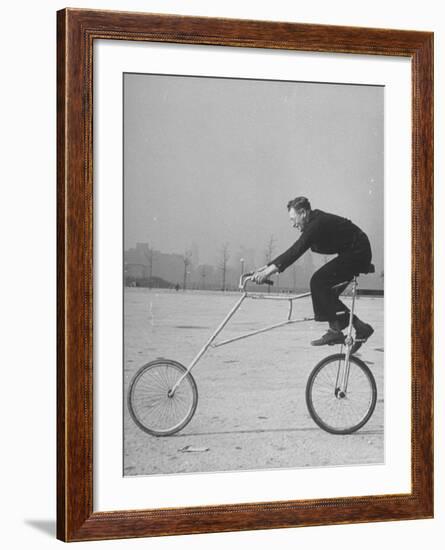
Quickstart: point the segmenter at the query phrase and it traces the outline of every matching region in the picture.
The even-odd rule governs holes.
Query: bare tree
[[[265,259],[266,263],[269,263],[272,259],[275,247],[275,240],[274,235],[271,235],[268,242],[265,252]]]
[[[292,275],[293,287],[293,291],[296,292],[297,280],[297,267],[295,263],[292,266]]]
[[[187,276],[189,273],[188,269],[191,263],[192,252],[190,250],[186,250],[183,256],[184,269],[183,278],[183,291],[185,291],[187,287]]]
[[[221,269],[222,273],[222,291],[226,291],[226,288],[227,266],[229,258],[230,258],[229,251],[228,252],[229,247],[228,243],[226,243],[222,246],[220,258],[219,269]]]
[[[267,265],[271,262],[274,252],[275,246],[275,240],[274,235],[271,235],[266,248],[265,253],[265,259]],[[270,291],[270,286],[272,285],[268,285],[267,290],[269,293]]]
[[[202,289],[205,290],[205,280],[207,276],[206,266],[201,266],[200,270],[200,274],[202,282]]]

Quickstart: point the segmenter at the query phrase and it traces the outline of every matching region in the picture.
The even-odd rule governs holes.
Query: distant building
[[[182,283],[184,266],[183,256],[176,254],[166,254],[150,248],[148,243],[137,243],[136,247],[124,251],[124,261],[126,265],[126,269],[130,269],[136,276],[153,279],[154,283],[157,279],[161,279],[173,285],[177,283]]]
[[[142,264],[136,263],[125,263],[125,267],[124,272],[125,274],[125,278],[129,278],[140,279],[148,277],[147,270],[147,266]]]

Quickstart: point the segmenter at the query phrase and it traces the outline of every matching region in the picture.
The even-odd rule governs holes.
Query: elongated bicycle
[[[175,360],[160,358],[146,364],[137,371],[130,384],[127,398],[130,415],[140,429],[153,436],[170,436],[182,430],[192,419],[196,411],[198,400],[198,389],[191,372],[209,348],[217,348],[230,343],[291,324],[312,321],[313,318],[292,319],[295,301],[310,296],[310,292],[289,296],[252,292],[247,289],[247,284],[252,278],[253,273],[246,273],[241,276],[239,284],[241,295],[232,308],[187,368]],[[311,417],[320,428],[332,434],[351,434],[364,426],[373,414],[377,398],[377,390],[374,376],[366,364],[351,352],[355,342],[352,329],[352,320],[354,313],[358,284],[356,276],[352,281],[352,301],[349,323],[344,343],[339,353],[326,357],[317,364],[309,375],[306,387],[306,404]],[[288,301],[288,318],[281,322],[219,342],[214,341],[246,299]],[[271,280],[264,284],[273,284]]]

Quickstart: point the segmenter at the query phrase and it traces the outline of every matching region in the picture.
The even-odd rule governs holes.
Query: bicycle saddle
[[[366,268],[362,269],[361,270],[354,273],[355,277],[357,277],[361,274],[366,274],[375,273],[375,268],[374,264],[370,263]]]

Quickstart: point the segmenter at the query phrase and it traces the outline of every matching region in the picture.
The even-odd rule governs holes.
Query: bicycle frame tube
[[[183,380],[210,347],[217,347],[264,332],[289,324],[310,320],[313,318],[307,318],[291,320],[292,308],[292,304],[293,300],[309,296],[310,292],[295,296],[290,297],[278,296],[273,297],[269,296],[266,297],[260,294],[249,294],[245,288],[246,283],[248,279],[243,280],[242,276],[240,284],[240,289],[244,292],[239,299],[212,335],[194,358],[184,374],[178,380],[170,391],[172,396]],[[240,336],[226,340],[217,344],[213,344],[214,340],[227,324],[239,308],[246,298],[259,299],[289,300],[289,311],[287,320]]]
[[[267,326],[258,330],[249,332],[237,337],[231,338],[218,343],[211,344],[211,347],[215,348],[258,334],[272,330],[290,324],[306,321],[313,320],[312,318],[291,319],[293,307],[293,301],[300,298],[310,296],[310,292],[299,295],[290,297],[282,296],[264,296],[257,294],[250,294],[246,293],[246,298],[253,299],[275,300],[280,301],[287,300],[289,303],[289,307],[287,320],[282,322]]]
[[[223,329],[231,318],[239,308],[247,296],[247,292],[244,292],[243,294],[236,303],[218,327],[206,343],[201,349],[187,369],[187,371],[181,376],[173,387],[170,392],[173,395],[177,388],[183,380],[196,364],[202,356],[207,350],[217,336]]]

